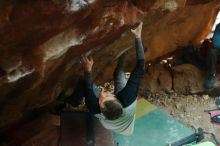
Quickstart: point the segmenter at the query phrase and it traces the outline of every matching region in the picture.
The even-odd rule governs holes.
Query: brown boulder
[[[168,69],[163,65],[159,64],[154,66],[149,66],[146,73],[141,85],[140,92],[142,94],[146,92],[155,92],[162,91],[169,92],[172,88],[172,78],[171,74]]]
[[[204,73],[199,70],[198,68],[193,65],[189,64],[184,64],[182,65],[176,66],[172,68],[173,70],[173,87],[176,92],[185,94],[189,94],[196,93],[204,91],[204,83],[205,79],[204,77]]]

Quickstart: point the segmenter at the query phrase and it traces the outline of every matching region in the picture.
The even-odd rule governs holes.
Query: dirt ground
[[[210,121],[210,115],[206,112],[203,111],[206,110],[216,109],[215,97],[212,97],[208,95],[179,95],[174,92],[170,92],[172,93],[157,93],[149,95],[146,99],[152,103],[157,106],[162,110],[166,112],[177,119],[179,121],[187,126],[192,128],[194,129],[203,128],[205,132],[212,133],[214,134],[218,142],[220,142],[220,125],[212,124]],[[205,134],[205,139],[202,141],[210,141],[215,142],[214,137],[209,134]]]

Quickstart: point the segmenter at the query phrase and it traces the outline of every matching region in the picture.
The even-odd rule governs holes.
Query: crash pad
[[[193,145],[183,145],[186,146],[217,146],[211,142],[204,142],[199,144]]]
[[[86,112],[70,111],[66,110],[61,113],[60,119],[61,117],[61,124],[60,129],[61,127],[60,144],[62,146],[115,146],[114,141],[112,136],[112,132],[104,128],[101,124],[98,119]]]
[[[187,137],[194,134],[194,131],[183,124],[179,122],[172,117],[144,99],[142,98],[140,99],[139,99],[137,103],[136,118],[135,126],[133,134],[130,136],[124,136],[120,134],[113,132],[113,136],[115,140],[115,144],[118,146],[165,146],[169,144],[175,143],[176,141],[180,141],[186,137]]]

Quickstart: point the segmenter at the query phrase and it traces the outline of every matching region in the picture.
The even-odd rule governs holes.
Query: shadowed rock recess
[[[125,0],[13,0],[1,0],[0,5],[0,50],[1,54],[0,61],[0,145],[17,145],[53,146],[57,145],[59,138],[59,128],[57,128],[57,119],[52,116],[48,113],[48,108],[62,89],[71,92],[77,80],[83,71],[77,61],[82,54],[91,55],[94,57],[95,63],[93,71],[93,76],[99,84],[112,80],[112,73],[116,64],[115,57],[124,49],[131,46],[127,56],[127,71],[133,68],[135,58],[134,39],[128,31],[141,21],[144,21],[142,39],[145,47],[148,50],[146,54],[147,61],[154,62],[162,57],[186,45],[191,41],[196,45],[208,35],[215,21],[220,6],[220,2],[216,0]],[[192,65],[183,65],[170,68],[154,63],[146,70],[146,75],[140,91],[143,93],[147,91],[151,92],[175,90],[176,92],[187,93],[201,92],[203,90],[201,84],[203,78],[202,73],[199,69]],[[150,63],[146,61],[146,66]]]

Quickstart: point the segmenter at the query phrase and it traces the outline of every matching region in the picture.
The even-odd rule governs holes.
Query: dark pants
[[[216,67],[218,59],[218,57],[220,54],[220,49],[211,48],[208,52],[206,60],[206,64],[208,73],[208,76],[216,74]]]

